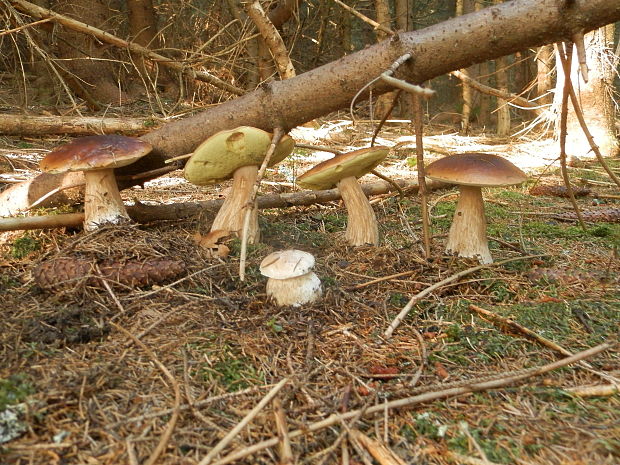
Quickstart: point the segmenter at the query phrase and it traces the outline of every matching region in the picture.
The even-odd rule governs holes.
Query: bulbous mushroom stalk
[[[256,181],[259,167],[255,165],[240,167],[233,173],[233,183],[229,194],[225,199],[216,216],[211,226],[211,230],[241,231],[243,227],[245,212],[252,193],[252,188]],[[248,231],[248,243],[257,243],[260,239],[260,232],[258,220],[258,210],[255,206],[252,210]]]
[[[310,253],[298,250],[285,250],[271,253],[263,259],[260,265],[260,272],[269,278],[266,287],[267,294],[280,306],[299,306],[316,301],[322,294],[321,282],[317,275],[311,271],[316,260]]]
[[[389,151],[388,147],[376,146],[337,155],[333,158],[320,163],[296,179],[298,185],[304,188],[315,190],[328,189],[336,185],[338,188],[346,208],[348,217],[345,237],[347,242],[352,246],[373,245],[379,245],[379,232],[377,220],[371,205],[356,179],[373,170],[387,155]]]
[[[355,177],[348,177],[339,181],[337,186],[344,203],[347,210],[347,226],[345,236],[346,241],[353,246],[360,246],[368,244],[379,245],[379,232],[378,225],[374,211],[368,199],[364,193],[359,183]]]
[[[263,161],[271,143],[272,134],[257,128],[243,126],[232,130],[221,131],[206,139],[196,150],[185,166],[184,173],[187,180],[197,185],[211,185],[233,178],[232,189],[217,214],[211,226],[211,231],[223,230],[240,235],[244,224],[245,212],[252,194],[253,187],[256,181],[259,168]],[[280,140],[269,162],[269,167],[279,163],[291,153],[294,147],[294,140],[286,134]],[[248,243],[259,242],[260,233],[258,221],[258,210],[253,208],[248,234]]]
[[[453,220],[449,232],[448,239],[446,245],[446,253],[451,254],[456,254],[462,257],[476,257],[480,263],[485,264],[493,262],[488,246],[486,220],[482,195],[481,188],[474,186],[459,186],[460,194]]]
[[[426,169],[426,175],[432,179],[458,185],[460,190],[460,195],[446,245],[446,253],[468,258],[477,258],[481,263],[486,264],[493,262],[488,246],[486,230],[486,220],[481,187],[507,186],[521,183],[527,179],[526,175],[517,167],[505,159],[492,154],[480,153],[465,153],[442,158],[430,164]]]
[[[104,169],[84,172],[85,182],[85,197],[84,210],[85,214],[84,229],[87,231],[92,231],[105,224],[118,225],[131,222],[119,192],[113,169]]]

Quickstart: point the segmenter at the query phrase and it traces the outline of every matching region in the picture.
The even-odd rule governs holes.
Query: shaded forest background
[[[156,117],[179,116],[234,97],[231,93],[144,60],[126,51],[50,22],[45,22],[39,26],[23,28],[21,33],[0,35],[0,103],[3,112],[15,112],[75,115],[91,110],[117,116],[149,113]],[[76,1],[50,1],[36,0],[36,4],[80,20],[127,40],[133,41],[188,67],[209,73],[234,86],[248,91],[277,76],[273,62],[241,3],[236,0],[184,1],[118,0]],[[264,9],[281,33],[297,75],[374,43],[386,36],[333,0],[263,2]],[[553,88],[553,62],[550,50],[524,50],[502,59],[469,67],[469,75],[483,84],[508,91],[547,104],[551,102],[552,95],[540,96]],[[381,20],[391,30],[415,30],[488,6],[491,2],[463,0],[385,1],[357,0],[344,2],[368,18]],[[434,123],[460,124],[460,114],[463,109],[461,82],[454,77],[442,76],[433,80],[429,85],[438,91],[436,97],[427,102],[427,114]],[[474,128],[489,129],[496,125],[497,98],[473,92],[470,121]],[[24,27],[24,17],[5,1],[1,20],[5,29]],[[511,107],[512,121],[533,119],[532,112]],[[395,116],[409,117],[407,104],[396,109]],[[363,108],[366,114],[374,113],[374,107],[364,103]],[[551,58],[548,68],[544,62]]]

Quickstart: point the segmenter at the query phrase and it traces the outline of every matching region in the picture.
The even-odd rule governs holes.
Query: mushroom
[[[250,199],[259,169],[271,143],[272,134],[257,128],[243,126],[232,130],[221,131],[206,139],[195,151],[185,166],[184,173],[187,180],[197,185],[211,185],[233,178],[232,189],[217,214],[212,224],[211,231],[223,230],[240,234],[243,227],[246,206]],[[290,136],[285,135],[280,140],[269,162],[270,167],[285,159],[292,151],[295,143]],[[248,231],[248,243],[254,243],[259,241],[260,234],[257,209],[254,207]]]
[[[59,147],[47,154],[40,164],[41,171],[52,173],[61,173],[69,171],[83,171],[85,180],[85,197],[84,208],[85,212],[84,229],[88,231],[93,231],[107,224],[119,224],[131,221],[120,196],[113,169],[131,164],[151,151],[153,147],[148,143],[136,138],[118,135],[97,135],[78,138],[69,143]]]
[[[356,179],[371,171],[387,156],[389,148],[381,146],[375,146],[337,155],[331,159],[324,161],[297,178],[296,183],[303,188],[314,190],[328,189],[336,185],[347,209],[348,221],[345,237],[348,243],[353,246],[359,246],[369,244],[378,246],[379,240],[378,224],[371,205]]]
[[[266,287],[267,294],[273,298],[280,307],[290,305],[298,307],[304,304],[314,302],[322,295],[321,282],[315,273],[311,271],[315,263],[314,255],[303,251],[293,249],[274,252],[265,257],[260,264],[260,273],[269,278]]]
[[[426,167],[426,176],[432,179],[458,185],[460,194],[453,221],[450,229],[446,246],[446,254],[457,254],[461,257],[477,258],[481,263],[485,264],[493,262],[488,246],[486,230],[486,222],[481,187],[505,186],[520,184],[526,180],[527,176],[517,167],[505,159],[495,155],[483,153],[465,153],[445,157],[430,164]]]

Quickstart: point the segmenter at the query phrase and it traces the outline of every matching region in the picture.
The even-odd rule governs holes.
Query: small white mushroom
[[[267,294],[273,298],[279,306],[291,305],[296,307],[316,301],[322,294],[321,283],[317,275],[311,271],[315,263],[314,257],[309,253],[298,250],[285,250],[272,253],[263,259],[260,265],[260,273],[269,278],[266,287]]]

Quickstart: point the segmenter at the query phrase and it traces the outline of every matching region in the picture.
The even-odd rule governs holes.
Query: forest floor
[[[583,386],[608,386],[620,378],[620,356],[617,345],[580,363],[535,376],[526,370],[563,359],[559,350],[474,311],[479,307],[509,319],[574,353],[618,338],[620,305],[620,222],[589,222],[585,231],[573,222],[558,221],[558,215],[572,209],[566,198],[530,195],[535,184],[562,184],[550,142],[462,137],[450,130],[424,139],[429,161],[447,152],[488,151],[505,156],[528,172],[531,179],[522,186],[484,190],[493,264],[442,287],[417,302],[389,340],[381,336],[410,298],[429,286],[478,263],[444,255],[443,248],[458,194],[452,187],[430,193],[429,202],[432,221],[432,259],[425,260],[421,244],[420,202],[417,196],[382,195],[372,200],[382,234],[381,246],[351,248],[342,242],[347,213],[340,203],[260,211],[261,243],[249,247],[245,282],[238,279],[240,249],[238,239],[228,240],[229,256],[214,259],[194,241],[195,232],[207,233],[211,216],[104,230],[90,235],[74,229],[4,233],[0,239],[0,464],[150,464],[156,453],[160,464],[198,464],[273,388],[276,401],[265,404],[210,463],[230,463],[223,457],[238,452],[236,463],[261,464],[290,463],[326,464],[347,463],[414,464],[620,464],[620,395],[612,390],[594,396],[568,389]],[[60,258],[102,263],[107,260],[182,260],[183,272],[161,284],[137,288],[112,282],[83,279],[48,290],[36,286],[32,275],[41,264]],[[267,254],[289,247],[312,252],[325,290],[321,301],[298,308],[277,306],[267,298],[258,265]],[[122,193],[127,201],[179,202],[221,197],[227,188],[199,188],[184,181],[179,171]],[[577,200],[582,210],[620,209],[620,200],[594,194],[620,194],[596,161],[569,170],[572,181],[593,191]],[[367,145],[370,125],[331,121],[318,128],[301,128],[292,134],[297,140],[342,148]],[[382,172],[396,179],[415,177],[413,142],[403,126],[391,125],[377,142],[393,148]],[[296,175],[328,155],[302,150],[269,172],[262,192],[290,192]],[[31,176],[45,148],[58,142],[47,140],[1,152],[15,169],[5,176]],[[522,381],[493,389],[441,395],[446,388],[469,390],[475,380],[494,380],[529,373]],[[289,433],[278,436],[277,418],[283,418]],[[368,457],[383,446],[382,460]],[[395,407],[389,402],[420,395]],[[613,170],[620,171],[620,160],[609,160]],[[286,443],[290,443],[293,458],[287,461]]]

